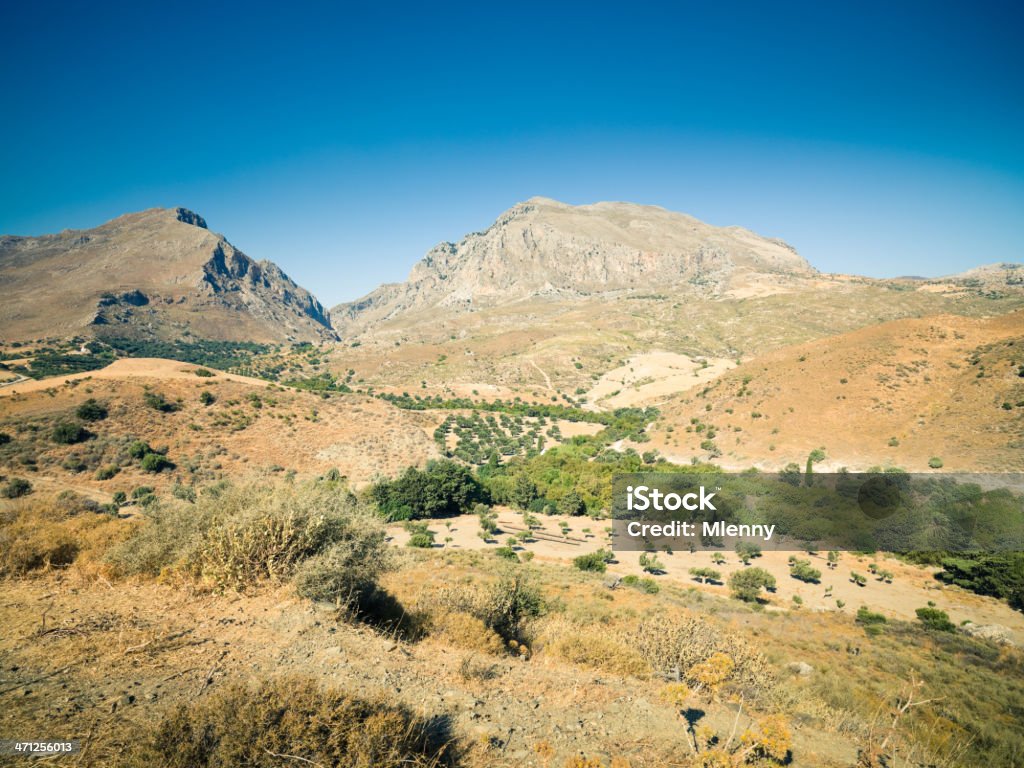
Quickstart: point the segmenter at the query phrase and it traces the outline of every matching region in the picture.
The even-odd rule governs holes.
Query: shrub
[[[384,530],[378,518],[351,497],[322,484],[265,486],[256,483],[222,488],[218,493],[201,493],[194,505],[181,502],[157,503],[145,511],[146,518],[133,537],[110,553],[109,559],[119,572],[156,575],[165,569],[176,570],[214,585],[240,588],[263,579],[277,580],[289,577],[300,563],[316,555],[325,554],[335,545],[350,548],[352,560],[377,558],[384,547]],[[339,551],[335,551],[326,565],[339,562]]]
[[[433,547],[434,543],[434,538],[431,534],[422,532],[411,535],[407,543],[407,546],[415,548],[419,548],[428,549]]]
[[[942,459],[938,457],[933,457],[929,459],[928,464],[929,468],[938,469],[943,467],[944,463]]]
[[[12,478],[6,484],[3,489],[3,496],[10,499],[21,498],[31,493],[33,489],[32,485],[29,481],[22,478]]]
[[[11,442],[12,438],[9,434],[4,432],[0,432],[0,446],[5,445]]]
[[[639,563],[642,569],[646,572],[654,574],[658,574],[664,572],[664,565],[658,560],[656,555],[649,555],[645,553],[642,553],[639,558]]]
[[[60,422],[54,428],[52,434],[53,441],[59,444],[75,444],[85,441],[91,434],[80,424],[73,422]]]
[[[447,763],[445,735],[404,707],[376,698],[357,696],[338,690],[320,688],[313,679],[280,678],[262,682],[252,689],[238,683],[207,700],[181,705],[170,713],[125,759],[125,768],[161,765],[165,768],[213,768],[291,764],[300,762],[286,757],[301,756],[305,764],[335,766],[339,768],[405,768],[409,766],[435,766]]]
[[[456,588],[444,588],[428,596],[427,603],[432,609],[438,605],[449,611],[465,612],[475,616],[506,640],[519,638],[527,621],[542,614],[545,606],[541,593],[529,576],[518,569],[508,568],[500,578],[489,586],[468,589],[461,585]]]
[[[774,589],[776,585],[775,577],[762,568],[753,567],[738,571],[731,575],[728,583],[734,597],[747,602],[755,602],[759,600],[762,589]]]
[[[163,394],[150,391],[146,391],[143,397],[144,403],[149,407],[160,412],[167,413],[176,411],[180,408],[177,404],[167,401]]]
[[[144,471],[152,473],[158,473],[166,469],[173,468],[175,465],[164,456],[157,453],[148,453],[143,456],[139,467]]]
[[[956,632],[956,625],[950,621],[947,613],[934,607],[922,607],[915,610],[917,617],[925,629],[934,631],[947,632]]]
[[[617,637],[611,636],[605,631],[580,628],[563,622],[557,622],[543,629],[542,637],[544,649],[557,657],[569,662],[601,670],[618,675],[646,679],[650,677],[651,667],[641,654]]]
[[[432,619],[431,633],[439,636],[451,644],[469,650],[492,654],[502,654],[505,650],[505,644],[501,637],[481,619],[466,612],[457,611],[453,612],[444,612]]]
[[[95,471],[95,479],[99,481],[103,481],[111,479],[119,473],[120,469],[116,464],[112,464],[101,467]]]
[[[199,399],[200,403],[205,406],[210,406],[216,401],[216,397],[208,390],[205,390],[200,394]]]
[[[606,570],[606,556],[603,550],[598,551],[581,555],[573,559],[574,566],[579,570],[584,571],[604,573]]]
[[[37,570],[66,567],[77,561],[91,562],[122,536],[124,528],[107,515],[79,514],[80,508],[71,509],[67,501],[38,500],[20,502],[0,515],[0,576],[21,576]]]
[[[809,583],[819,583],[821,574],[820,570],[813,568],[808,561],[798,560],[790,566],[790,573],[792,577],[798,580]]]
[[[511,546],[502,546],[494,549],[494,554],[500,558],[511,561],[519,562],[519,558],[517,554]]]
[[[707,567],[700,567],[698,568],[690,568],[689,572],[697,581],[702,583],[715,582],[719,581],[721,577],[721,573],[714,569]]]
[[[871,611],[865,606],[861,606],[858,610],[856,616],[855,621],[862,625],[875,625],[887,623],[887,619],[883,614]]]
[[[90,398],[76,408],[76,416],[83,421],[92,422],[103,420],[108,417],[108,409],[106,405],[101,403],[94,399]]]
[[[194,374],[198,377],[202,377],[207,378],[215,376],[214,372],[204,368],[198,368],[194,370]]]

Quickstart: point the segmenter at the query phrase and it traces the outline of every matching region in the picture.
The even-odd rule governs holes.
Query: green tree
[[[762,589],[774,590],[776,584],[775,577],[765,570],[758,567],[754,567],[737,571],[730,576],[728,583],[734,597],[747,602],[757,602],[760,598]]]

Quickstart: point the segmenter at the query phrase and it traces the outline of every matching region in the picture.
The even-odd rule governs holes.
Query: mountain
[[[0,236],[0,282],[4,287],[4,299],[0,309],[0,327],[6,340],[25,340],[48,336],[87,333],[98,335],[176,338],[186,333],[206,339],[241,341],[316,341],[336,338],[327,312],[312,294],[299,286],[271,261],[255,261],[231,245],[223,236],[210,231],[202,217],[184,208],[154,209],[124,215],[91,230],[69,230],[39,237]]]
[[[693,288],[703,293],[722,292],[743,283],[747,277],[763,275],[814,276],[816,272],[791,246],[738,227],[715,227],[686,215],[651,206],[612,202],[573,206],[537,196],[506,211],[485,231],[468,235],[457,243],[442,242],[413,267],[406,283],[384,285],[361,299],[332,309],[340,326],[358,327],[386,320],[410,311],[441,307],[456,310],[493,306],[538,296],[575,297],[639,288],[649,290]]]

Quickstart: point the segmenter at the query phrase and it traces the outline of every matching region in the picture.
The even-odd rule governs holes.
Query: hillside
[[[709,382],[700,382],[662,406],[663,420],[652,429],[653,446],[674,457],[710,457],[726,466],[745,467],[753,465],[778,468],[792,461],[803,463],[812,449],[826,447],[828,465],[862,470],[874,465],[898,466],[913,471],[927,471],[930,458],[941,458],[947,470],[1020,471],[1024,466],[1024,317],[1020,311],[984,320],[949,316],[899,320],[816,341],[780,349],[752,359]]]
[[[320,474],[336,468],[358,487],[380,474],[395,474],[409,464],[421,464],[438,454],[430,435],[436,425],[432,416],[399,410],[378,399],[356,395],[325,397],[231,374],[197,375],[198,366],[166,360],[123,359],[102,370],[49,380],[25,382],[0,390],[0,429],[11,441],[0,444],[0,475],[22,475],[40,490],[73,490],[107,502],[117,490],[128,494],[141,485],[164,491],[176,484],[206,483],[248,472]],[[83,423],[88,433],[81,441],[61,443],[51,437],[58,423],[82,423],[75,410],[88,399],[101,403],[109,414],[101,420]],[[144,470],[138,457],[131,458],[130,446],[140,439],[173,463],[155,472]]]
[[[406,283],[384,285],[362,299],[335,307],[333,313],[343,327],[358,328],[416,310],[435,308],[464,309],[508,303],[536,296],[572,298],[639,287],[668,289],[695,286],[718,292],[739,285],[747,275],[812,276],[815,270],[788,245],[737,227],[714,227],[689,216],[652,206],[613,202],[573,206],[537,196],[506,211],[485,231],[468,235],[457,243],[440,243],[414,266]]]
[[[236,341],[315,341],[335,338],[328,314],[312,294],[294,283],[278,266],[268,261],[257,262],[231,245],[224,237],[208,230],[204,219],[186,209],[155,209],[127,214],[94,229],[74,230],[38,237],[0,236],[0,281],[4,286],[4,300],[0,308],[0,326],[5,341],[83,334],[167,338],[191,335],[203,338]]]

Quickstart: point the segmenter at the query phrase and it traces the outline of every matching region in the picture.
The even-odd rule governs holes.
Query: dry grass
[[[56,568],[66,568],[75,562],[84,572],[97,573],[103,569],[102,558],[108,547],[126,536],[125,526],[108,515],[89,511],[79,512],[60,504],[53,498],[31,498],[8,504],[0,513],[0,576],[15,577]]]
[[[179,707],[162,721],[152,736],[120,763],[125,768],[160,766],[164,768],[233,768],[237,766],[274,766],[292,763],[346,768],[385,768],[403,766],[436,766],[449,764],[452,744],[443,723],[415,717],[408,709],[376,698],[364,698],[341,691],[321,689],[312,679],[288,678],[263,682],[252,688],[236,684],[209,701]]]

